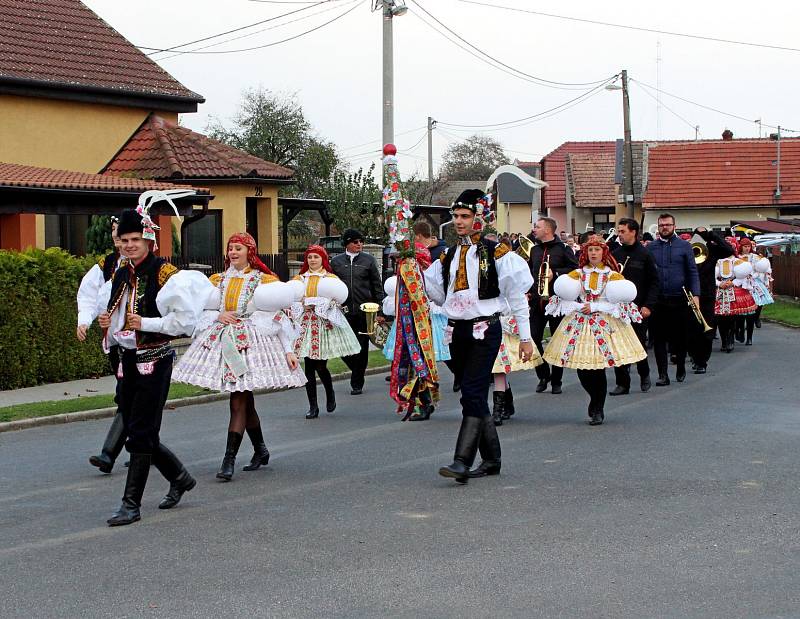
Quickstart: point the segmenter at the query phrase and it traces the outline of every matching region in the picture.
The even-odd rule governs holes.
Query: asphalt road
[[[124,468],[103,477],[85,462],[99,447],[109,420],[40,428],[0,435],[0,617],[9,617],[528,617],[800,617],[800,410],[797,374],[800,332],[767,324],[755,335],[755,346],[713,356],[707,376],[690,375],[685,383],[608,400],[605,425],[593,429],[585,423],[586,396],[568,370],[563,395],[534,394],[535,375],[513,375],[518,415],[500,429],[504,469],[500,477],[475,480],[462,487],[435,474],[439,466],[450,462],[461,413],[445,368],[442,404],[429,422],[401,423],[388,403],[383,375],[370,377],[364,395],[351,398],[344,382],[337,383],[339,410],[308,422],[303,389],[256,398],[273,458],[268,468],[249,473],[238,471],[251,454],[246,438],[233,483],[214,480],[224,448],[228,409],[223,402],[179,409],[165,416],[162,437],[186,462],[199,484],[175,510],[155,509],[168,484],[153,469],[143,505],[143,521],[128,527],[108,528],[104,521],[118,505],[124,482]]]

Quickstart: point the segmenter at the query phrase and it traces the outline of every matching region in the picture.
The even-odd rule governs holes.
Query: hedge
[[[103,375],[109,372],[108,363],[101,349],[99,328],[95,322],[86,340],[83,344],[76,339],[77,313],[76,294],[81,278],[96,261],[93,257],[77,258],[56,247],[46,250],[31,249],[24,252],[0,251],[0,390],[5,390]]]

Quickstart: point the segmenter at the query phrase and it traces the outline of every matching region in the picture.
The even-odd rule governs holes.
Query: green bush
[[[76,294],[81,278],[96,261],[93,257],[75,258],[57,247],[46,250],[31,249],[24,252],[0,251],[0,390],[14,389],[44,383],[58,382],[101,375],[109,372],[107,361],[101,350],[99,329],[95,322],[85,342],[81,343],[76,339],[77,313]]]

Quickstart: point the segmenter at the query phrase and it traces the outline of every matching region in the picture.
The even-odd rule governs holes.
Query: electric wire
[[[452,35],[482,55],[505,68],[532,80],[543,86],[554,88],[577,87],[582,87],[591,86],[605,81],[609,78],[588,82],[563,82],[547,79],[532,75],[505,63],[477,47],[471,42],[453,30],[431,13],[417,0],[409,0],[421,10],[430,18]]]
[[[640,92],[645,94],[667,110],[687,125],[694,130],[697,130],[697,125],[692,123],[666,105],[655,96],[646,90],[640,83],[636,82],[636,85],[640,88]]]
[[[196,52],[230,42],[247,38],[294,23],[312,18],[339,8],[343,5],[333,5],[317,12],[304,15],[288,21],[241,35],[189,50],[177,50],[174,54],[153,59],[159,61],[166,60],[192,52]],[[355,3],[361,0],[350,0]]]
[[[800,52],[800,48],[743,41],[722,38],[669,31],[653,28],[642,27],[590,19],[567,16],[528,9],[491,4],[477,0],[457,0],[463,3],[492,8],[536,15],[551,18],[578,22],[650,33],[722,43],[793,52]]]

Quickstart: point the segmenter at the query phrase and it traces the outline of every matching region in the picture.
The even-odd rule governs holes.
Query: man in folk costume
[[[126,259],[120,253],[121,244],[117,232],[119,217],[111,216],[111,234],[114,245],[114,251],[101,258],[83,277],[77,293],[78,323],[76,334],[79,341],[85,342],[88,330],[94,320],[105,308],[100,299],[104,285],[109,282]],[[96,467],[103,473],[110,474],[117,458],[123,449],[126,438],[122,416],[119,407],[107,433],[100,455],[92,455],[89,459],[90,464]],[[113,345],[108,351],[108,358],[113,374],[117,374],[119,363],[119,348]],[[114,402],[118,404],[119,379]]]
[[[140,507],[151,462],[170,483],[170,490],[158,507],[164,509],[174,507],[185,493],[197,484],[180,461],[159,439],[163,408],[167,398],[175,355],[170,343],[174,337],[192,334],[204,304],[203,292],[208,286],[207,279],[200,272],[181,271],[154,255],[156,227],[149,214],[150,205],[162,198],[174,206],[170,197],[185,197],[189,192],[147,192],[140,197],[138,209],[123,211],[117,230],[128,264],[116,272],[111,284],[107,310],[97,318],[104,331],[105,347],[120,346],[119,376],[120,380],[119,403],[127,436],[126,447],[131,456],[121,507],[107,522],[111,526],[127,525],[140,520]]]
[[[394,293],[395,337],[391,371],[390,396],[398,403],[398,413],[404,413],[403,420],[409,419],[422,420],[428,419],[438,398],[438,374],[430,309],[421,269],[430,264],[430,254],[426,247],[416,245],[411,221],[413,216],[410,203],[403,195],[399,177],[395,145],[387,144],[384,148],[383,162],[386,181],[383,196],[386,220],[389,228],[389,239],[397,252],[397,275]],[[415,408],[420,412],[412,417]]]
[[[462,422],[456,445],[453,463],[440,469],[439,474],[465,484],[469,477],[499,474],[501,464],[501,450],[496,428],[492,420],[487,402],[492,370],[502,339],[501,314],[512,314],[517,322],[520,337],[519,356],[523,362],[532,359],[533,351],[526,294],[534,283],[527,263],[506,245],[493,242],[481,237],[481,232],[487,219],[491,220],[491,197],[474,188],[463,192],[452,205],[451,211],[458,241],[424,272],[427,291],[433,301],[441,305],[448,318],[451,356],[457,363],[456,371],[461,383]],[[484,462],[474,471],[469,471],[479,448]]]

